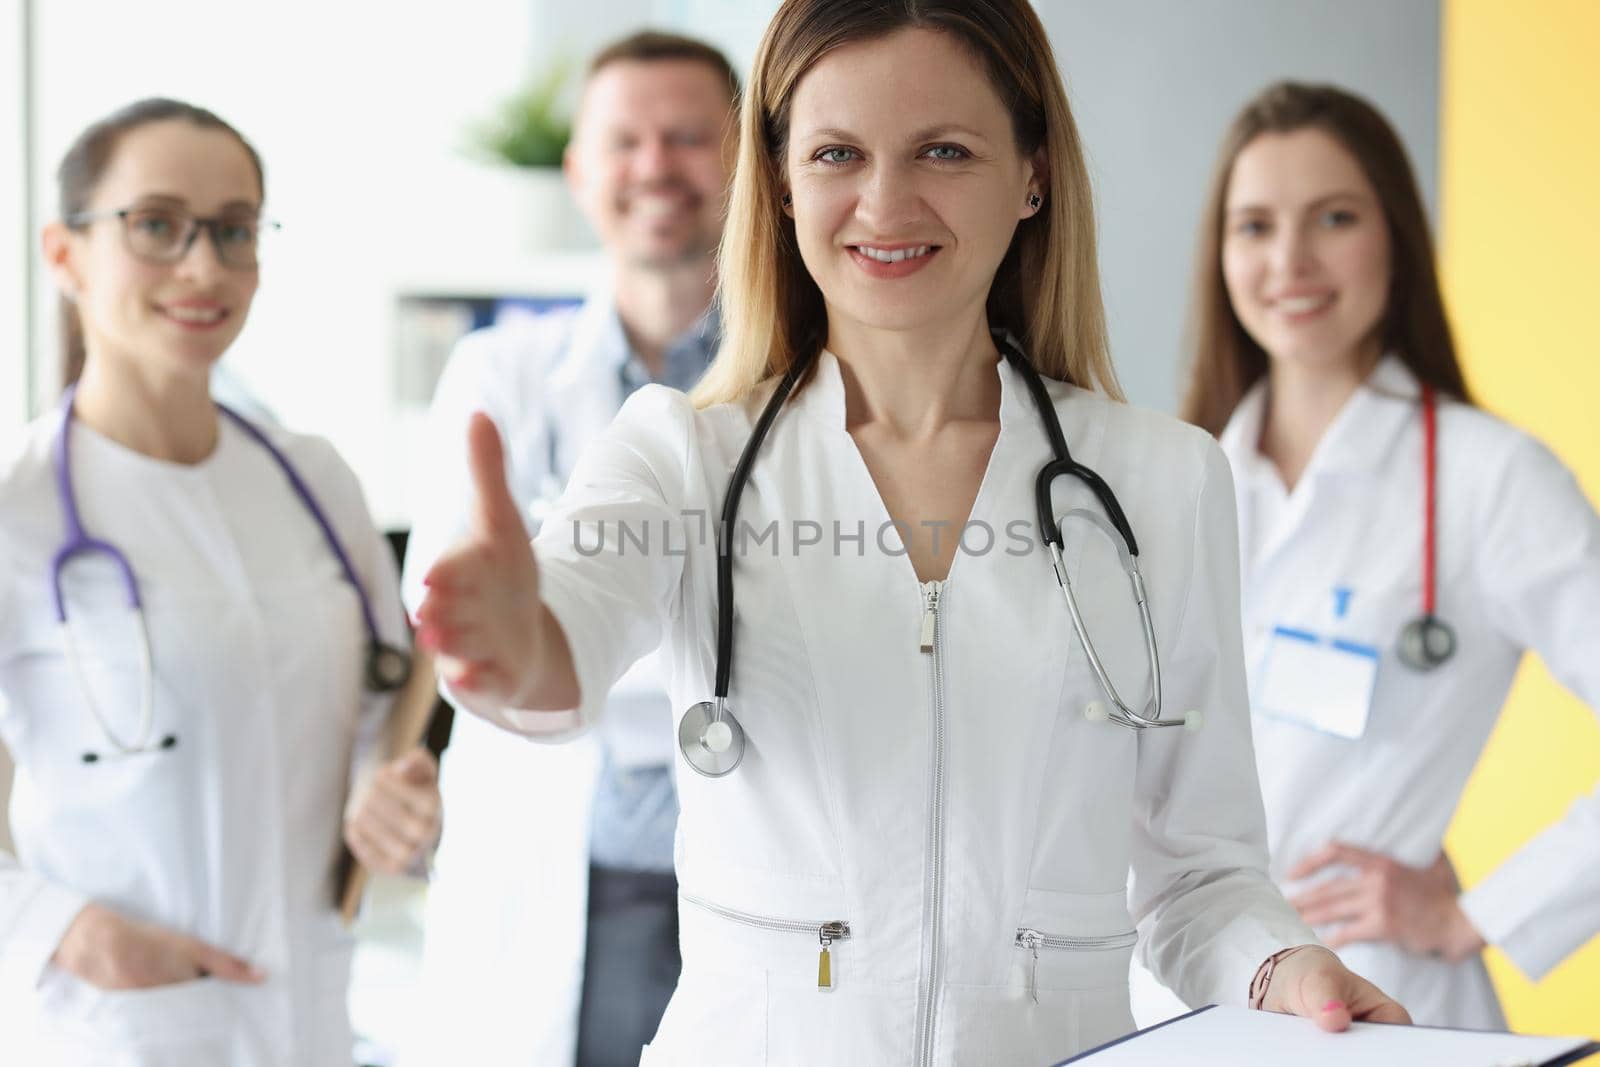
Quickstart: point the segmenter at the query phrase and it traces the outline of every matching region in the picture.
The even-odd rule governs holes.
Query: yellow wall
[[[1446,0],[1443,31],[1441,242],[1445,287],[1470,384],[1486,407],[1540,436],[1575,470],[1592,500],[1600,501],[1600,24],[1600,0]],[[1600,729],[1592,712],[1553,682],[1541,664],[1529,656],[1446,841],[1465,884],[1472,884],[1594,786],[1600,774]],[[1492,950],[1489,964],[1515,1030],[1600,1035],[1600,940],[1593,941],[1535,986]]]

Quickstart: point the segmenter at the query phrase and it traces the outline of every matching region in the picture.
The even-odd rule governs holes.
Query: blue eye
[[[839,147],[821,149],[813,158],[816,161],[830,165],[842,165],[851,161],[857,154],[854,149]]]
[[[175,225],[174,220],[162,214],[146,212],[135,215],[130,222],[134,228],[147,235],[154,237],[165,237],[170,235]]]
[[[1347,209],[1333,209],[1324,213],[1321,218],[1323,225],[1329,228],[1340,228],[1354,224],[1357,220],[1355,213]]]
[[[955,162],[963,160],[969,157],[967,151],[959,146],[947,144],[932,146],[923,153],[937,162]]]
[[[256,237],[256,227],[253,223],[241,223],[224,224],[219,231],[219,237],[224,243],[245,245],[254,244]]]

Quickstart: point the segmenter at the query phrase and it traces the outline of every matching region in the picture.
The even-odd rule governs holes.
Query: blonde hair
[[[1017,145],[1025,156],[1043,152],[1044,207],[1022,223],[997,271],[988,299],[989,325],[1014,333],[1041,374],[1123,398],[1110,361],[1098,275],[1092,194],[1079,137],[1044,29],[1027,0],[785,0],[764,35],[741,107],[738,155],[719,258],[720,298],[724,330],[720,352],[691,396],[698,407],[743,400],[765,381],[816,355],[827,340],[824,298],[801,260],[792,224],[780,202],[791,102],[796,85],[820,58],[843,44],[879,38],[903,29],[922,28],[952,34],[983,64],[1001,100],[1009,106]]]

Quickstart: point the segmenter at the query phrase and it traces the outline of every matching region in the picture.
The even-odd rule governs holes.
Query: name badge
[[[1261,714],[1298,723],[1335,736],[1353,740],[1363,736],[1370,711],[1380,657],[1377,648],[1351,641],[1323,637],[1308,631],[1279,626],[1273,630],[1255,697],[1255,710]]]

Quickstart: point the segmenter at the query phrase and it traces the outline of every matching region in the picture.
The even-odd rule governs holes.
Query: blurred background
[[[608,40],[646,25],[701,35],[746,70],[776,0],[474,0],[402,5],[366,0],[141,0],[0,0],[0,439],[52,404],[58,390],[55,295],[39,263],[37,232],[54,213],[54,165],[86,123],[140,96],[173,95],[215,110],[251,138],[266,160],[269,215],[281,221],[248,329],[225,361],[223,389],[249,397],[292,428],[326,435],[357,470],[381,524],[403,532],[421,503],[408,493],[421,416],[450,343],[475,324],[581,294],[603,267],[553,168],[513,166],[474,146],[474,133],[513,94],[533,86],[560,120],[588,55]],[[1472,387],[1488,408],[1542,435],[1600,500],[1600,432],[1590,412],[1600,389],[1600,330],[1592,311],[1600,281],[1600,127],[1600,2],[1575,0],[1036,0],[1066,77],[1098,192],[1105,291],[1116,365],[1134,403],[1172,411],[1182,371],[1185,299],[1197,218],[1216,145],[1228,118],[1254,90],[1276,77],[1332,81],[1365,95],[1389,116],[1408,145],[1436,223],[1451,309]],[[1600,734],[1591,715],[1530,660],[1448,840],[1463,881],[1470,885],[1592,785],[1600,759]],[[422,886],[389,881],[368,910],[352,1005],[375,1062],[407,1011]],[[1496,957],[1490,964],[1516,1029],[1600,1035],[1600,945],[1592,944],[1535,987]]]

